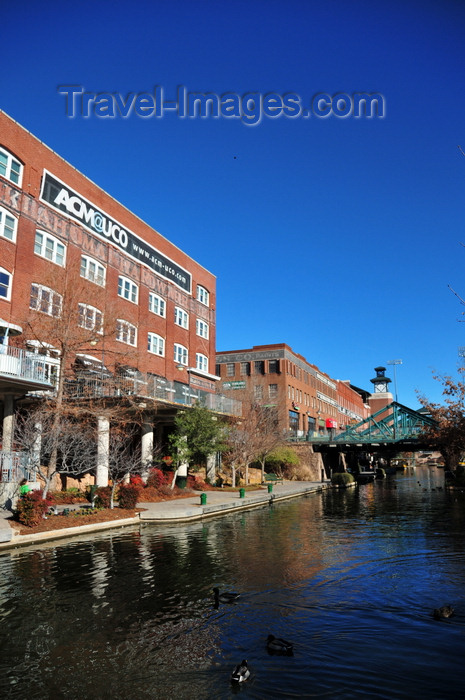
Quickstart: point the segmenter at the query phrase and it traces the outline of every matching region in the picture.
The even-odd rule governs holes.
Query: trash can
[[[97,485],[90,485],[89,488],[89,499],[91,504],[93,504],[95,499],[96,493],[96,491],[98,487]]]
[[[267,485],[267,487],[268,493],[272,493],[273,489],[273,483],[272,485],[271,483]]]
[[[200,503],[201,505],[205,505],[207,502],[207,494],[205,493],[201,493],[200,496]]]
[[[176,486],[181,489],[185,489],[187,484],[187,477],[185,476],[178,476],[176,480]]]
[[[245,496],[245,490],[244,488],[240,488],[239,491],[239,496],[240,498],[244,498]]]

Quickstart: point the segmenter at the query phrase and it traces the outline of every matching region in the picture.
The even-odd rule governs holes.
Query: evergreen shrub
[[[354,476],[348,472],[343,472],[341,473],[333,473],[331,479],[332,485],[345,486],[352,484],[355,480]]]

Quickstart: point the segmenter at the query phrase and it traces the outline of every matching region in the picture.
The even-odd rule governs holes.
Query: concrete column
[[[189,465],[187,461],[181,460],[178,464],[176,475],[176,482],[178,486],[185,487],[188,473],[188,467]],[[185,440],[187,444],[187,436],[184,436],[183,440]]]
[[[110,433],[110,427],[109,420],[105,417],[98,417],[97,456],[96,479],[96,486],[108,486],[109,451]]]
[[[178,468],[178,477],[187,477],[188,471],[188,462],[180,462]]]
[[[143,466],[142,478],[146,479],[148,475],[148,470],[152,463],[153,455],[153,448],[154,438],[152,422],[145,418],[141,430],[141,458]]]
[[[207,482],[212,483],[210,484],[215,484],[216,478],[216,454],[212,454],[207,456],[206,465],[206,476]]]
[[[12,452],[13,448],[14,420],[14,400],[12,394],[4,394],[3,399],[4,408],[3,415],[3,446],[2,448],[4,452]]]

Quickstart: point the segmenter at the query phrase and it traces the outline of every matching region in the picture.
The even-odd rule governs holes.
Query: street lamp
[[[402,364],[402,360],[398,359],[394,360],[387,361],[388,366],[389,365],[393,365],[394,367],[394,378],[395,396],[395,400],[397,404],[397,387],[396,370],[396,366]]]

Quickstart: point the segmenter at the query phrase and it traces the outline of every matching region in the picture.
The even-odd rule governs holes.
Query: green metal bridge
[[[315,436],[306,439],[310,442],[315,444],[330,443],[334,445],[392,445],[406,443],[419,446],[424,443],[422,436],[425,429],[436,425],[435,421],[430,417],[396,402],[392,402],[364,420],[348,428],[344,432],[332,435]]]

